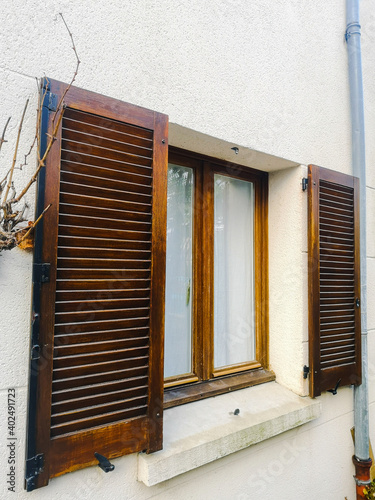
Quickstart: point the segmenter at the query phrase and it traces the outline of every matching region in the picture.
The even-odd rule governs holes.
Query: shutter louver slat
[[[360,379],[360,314],[355,302],[359,294],[359,278],[358,245],[359,240],[358,211],[358,185],[357,180],[349,176],[314,166],[309,166],[309,333],[310,355],[310,395],[316,397],[323,391],[334,388],[339,379],[342,386],[359,383]]]
[[[148,357],[149,345],[148,338],[109,342],[106,331],[120,330],[117,339],[122,339],[122,328],[148,326],[149,308],[135,308],[132,300],[129,308],[103,310],[101,306],[102,299],[99,295],[91,310],[82,311],[80,301],[71,306],[71,312],[55,312],[55,341],[53,373],[58,378],[61,370],[75,367],[84,371],[84,367],[107,363],[107,372],[112,370],[111,362],[131,361],[137,359],[142,366]],[[151,213],[151,187],[111,180],[72,171],[65,173],[63,165],[60,177],[60,187],[62,194],[94,196],[97,203],[82,217],[64,214],[65,203],[60,204],[59,235],[68,237],[64,243],[64,249],[71,248],[69,236],[80,238],[93,237],[93,247],[100,238],[123,240],[121,244],[122,251],[129,251],[127,240],[146,241],[151,239],[151,220],[147,223],[98,218],[95,209],[103,210],[103,200],[118,200],[135,203],[128,205],[130,211],[141,203],[144,211]],[[138,416],[147,410],[147,385],[109,394],[96,392],[95,397],[72,399],[69,392],[65,399],[60,389],[59,398],[60,404],[52,403],[51,420],[51,435],[55,437],[63,434],[94,427],[104,420],[96,418],[97,414],[110,413],[115,423],[123,414],[113,410],[120,409],[132,413],[135,408]],[[129,288],[133,280],[143,280],[149,290],[150,285],[151,253],[146,254],[141,262],[136,261],[129,265],[129,261],[110,259],[106,261],[86,258],[71,260],[60,258],[60,248],[58,249],[56,293],[66,289],[76,290],[97,287],[98,280],[102,280],[102,286],[106,291],[106,301],[111,300],[111,290],[107,280],[120,280],[121,287]],[[80,113],[80,124],[64,116],[62,124],[62,140],[66,156],[76,152],[76,143],[80,143],[80,150],[93,155],[97,154],[96,146],[100,148],[102,161],[111,157],[113,152],[146,156],[152,155],[151,142],[148,149],[130,143],[135,136],[127,135],[125,143],[109,139],[115,125],[108,120],[99,128],[94,129],[86,122],[93,121],[90,114]],[[86,333],[85,344],[78,344],[76,339],[78,334]],[[90,132],[95,132],[95,137],[83,132],[87,123]],[[100,331],[101,343],[93,336],[95,331]],[[71,340],[70,331],[75,333],[75,343]],[[111,421],[108,414],[105,418],[106,424]],[[60,345],[60,338],[64,338],[64,344]],[[136,241],[133,246],[137,254]],[[95,416],[93,420],[86,418]]]
[[[36,480],[36,487],[46,485],[50,478],[96,463],[94,451],[110,458],[142,450],[155,451],[162,447],[163,372],[162,363],[164,310],[167,154],[167,116],[71,87],[65,96],[66,84],[50,81],[51,91],[64,96],[65,107],[60,129],[51,154],[47,157],[45,202],[53,205],[44,218],[43,261],[51,263],[51,280],[41,289],[42,313],[40,323],[41,359],[48,363],[48,369],[40,369],[37,408],[38,431],[37,436],[38,450],[45,455],[45,467]],[[53,126],[53,113],[49,114],[49,131]]]

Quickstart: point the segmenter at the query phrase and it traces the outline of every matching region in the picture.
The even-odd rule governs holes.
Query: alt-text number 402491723
[[[9,491],[15,492],[16,466],[16,441],[17,439],[15,434],[16,418],[16,398],[15,389],[8,389],[8,431],[7,442],[8,460],[7,483]]]

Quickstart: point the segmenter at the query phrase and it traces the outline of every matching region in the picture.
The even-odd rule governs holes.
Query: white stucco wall
[[[46,75],[58,80],[69,81],[75,68],[75,59],[68,35],[58,15],[62,11],[72,32],[82,62],[76,82],[77,86],[169,114],[171,123],[171,143],[204,151],[270,171],[270,361],[279,383],[301,395],[307,395],[307,384],[302,377],[302,366],[307,363],[307,289],[306,194],[301,191],[300,183],[309,162],[351,174],[350,121],[346,47],[344,42],[345,22],[345,1],[276,0],[272,2],[265,0],[107,0],[8,0],[1,16],[0,47],[0,130],[9,115],[13,117],[0,156],[0,179],[10,165],[19,120],[26,99],[30,96],[30,106],[24,125],[20,153],[26,153],[35,133],[36,86],[35,77]],[[116,470],[106,476],[97,466],[52,480],[48,487],[27,494],[23,489],[28,366],[32,255],[17,249],[0,255],[1,352],[0,411],[0,497],[23,499],[138,499],[224,499],[245,500],[258,498],[294,500],[301,499],[354,500],[351,429],[353,422],[352,388],[344,388],[334,397],[328,393],[321,396],[323,415],[315,421],[152,487],[137,481],[137,457],[133,455],[114,460]],[[371,0],[362,0],[361,8],[367,139],[368,189],[368,271],[371,437],[375,445],[375,310],[371,305],[375,299],[375,230],[372,222],[375,214],[375,135],[375,14]],[[6,396],[8,387],[17,387],[17,495],[6,491]],[[16,173],[16,185],[25,183],[36,161],[31,157],[28,167]],[[230,148],[233,144],[241,148],[237,159]],[[27,199],[33,207],[34,195],[31,191]]]

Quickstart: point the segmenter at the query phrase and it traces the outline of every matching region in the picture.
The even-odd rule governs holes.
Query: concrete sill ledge
[[[149,487],[201,466],[301,425],[319,417],[321,413],[321,405],[318,401],[300,397],[274,382],[264,384],[165,410],[164,415],[164,433],[163,450],[149,455],[143,453],[138,455],[138,479]],[[238,408],[241,412],[237,416],[232,413]]]

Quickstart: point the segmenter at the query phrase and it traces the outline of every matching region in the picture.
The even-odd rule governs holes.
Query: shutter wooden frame
[[[71,87],[64,97],[65,109],[77,110],[110,120],[132,125],[152,132],[152,215],[149,328],[148,390],[146,415],[86,430],[74,432],[51,438],[50,432],[52,387],[52,371],[54,346],[55,304],[54,299],[56,292],[59,210],[60,164],[62,133],[62,124],[46,161],[45,176],[44,205],[52,204],[43,219],[44,234],[42,243],[35,241],[37,246],[42,244],[42,263],[50,263],[50,281],[42,284],[40,292],[40,324],[39,335],[40,355],[37,369],[36,420],[35,452],[44,455],[44,469],[36,476],[34,488],[46,485],[50,478],[97,463],[94,451],[110,458],[144,450],[151,452],[162,449],[163,401],[164,306],[166,235],[167,158],[168,148],[168,116],[75,87]],[[49,90],[57,103],[68,85],[49,79]],[[50,111],[48,121],[48,133],[52,135],[54,112]]]
[[[360,298],[359,180],[354,177],[313,165],[309,165],[308,170],[308,287],[309,335],[310,397],[320,396],[322,391],[333,389],[340,379],[340,386],[361,384],[361,341],[360,308],[356,304],[356,300]],[[328,229],[337,221],[338,226],[334,225],[331,234]],[[341,236],[346,241],[336,240]]]

